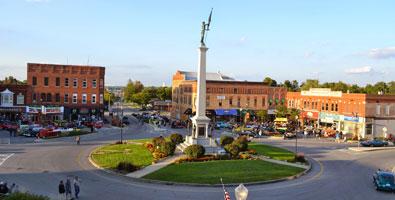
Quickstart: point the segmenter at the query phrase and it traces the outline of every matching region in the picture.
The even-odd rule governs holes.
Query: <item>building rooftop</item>
[[[208,81],[212,80],[213,81],[241,81],[232,77],[228,76],[220,73],[219,72],[217,73],[207,72],[206,75],[206,80]],[[192,72],[180,71],[180,74],[184,74],[185,76],[185,80],[197,80],[197,72]]]

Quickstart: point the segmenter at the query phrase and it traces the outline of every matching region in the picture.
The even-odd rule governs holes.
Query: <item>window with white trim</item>
[[[74,93],[73,96],[73,101],[72,99],[73,104],[77,104],[77,94]]]
[[[70,94],[66,93],[64,95],[64,103],[69,103],[69,95]]]
[[[85,104],[87,103],[87,95],[86,94],[82,94],[82,103]]]
[[[100,88],[103,88],[104,84],[104,80],[102,79],[100,79]]]
[[[92,94],[92,104],[96,104],[96,94]]]
[[[69,78],[66,77],[65,80],[65,87],[69,87]]]
[[[92,79],[92,88],[96,88],[97,84],[97,83],[96,79]]]
[[[74,88],[78,87],[78,80],[79,79],[75,78],[73,80],[73,86]]]
[[[103,94],[100,94],[100,104],[103,104],[104,101]]]
[[[83,78],[82,85],[83,88],[87,88],[87,79],[85,78]]]

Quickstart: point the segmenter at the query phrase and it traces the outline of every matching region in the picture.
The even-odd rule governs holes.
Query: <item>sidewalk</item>
[[[144,176],[162,168],[170,164],[177,159],[178,159],[184,156],[184,154],[179,150],[177,148],[174,154],[174,155],[165,160],[162,160],[154,164],[148,166],[140,170],[127,174],[126,176],[134,178],[140,178]]]
[[[349,150],[361,152],[368,151],[386,150],[394,150],[395,148],[395,146],[389,147],[366,147],[360,146],[362,147],[356,147],[348,148]]]

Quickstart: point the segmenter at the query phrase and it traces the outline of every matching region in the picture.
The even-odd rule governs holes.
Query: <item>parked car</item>
[[[378,170],[378,171],[373,174],[373,179],[374,185],[376,190],[391,191],[395,191],[394,174],[390,173],[392,172],[387,172]]]
[[[288,132],[288,131],[283,135],[287,138],[292,138],[296,137],[296,132]]]
[[[0,124],[1,129],[6,130],[8,130],[10,128],[18,129],[18,125],[13,124],[10,122],[4,122]]]
[[[239,136],[243,136],[246,135],[246,136],[255,138],[259,137],[259,135],[252,131],[243,131],[241,132],[237,132],[235,133]]]
[[[31,131],[28,132],[23,134],[24,136],[31,137],[36,137],[40,130],[45,128],[38,127],[34,127]]]
[[[103,123],[101,122],[85,122],[84,125],[88,127],[101,128],[103,125]]]
[[[370,140],[372,141],[361,142],[360,144],[366,147],[380,147],[384,146],[384,147],[388,146],[388,142],[384,141],[376,140]]]
[[[57,136],[61,134],[61,130],[60,129],[56,129],[46,128],[45,129],[41,129],[37,135],[35,136],[42,138],[54,136]]]

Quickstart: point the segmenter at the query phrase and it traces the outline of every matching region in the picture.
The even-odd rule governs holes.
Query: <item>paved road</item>
[[[57,193],[57,185],[60,180],[64,180],[68,177],[79,176],[83,181],[81,188],[81,199],[192,199],[223,199],[222,188],[212,187],[192,187],[150,184],[134,181],[121,177],[110,175],[96,169],[90,165],[87,158],[90,152],[96,148],[118,139],[120,134],[120,129],[103,129],[98,133],[81,136],[81,145],[77,146],[73,138],[62,138],[47,140],[39,143],[35,143],[28,139],[17,139],[10,145],[0,145],[0,181],[11,183],[15,182],[26,189],[35,193],[50,195],[55,197]],[[313,168],[309,174],[295,180],[265,185],[253,186],[248,186],[249,192],[248,199],[380,199],[394,199],[394,194],[383,192],[376,192],[373,187],[371,175],[377,168],[386,169],[392,169],[395,164],[393,158],[394,150],[366,152],[356,152],[345,149],[347,145],[324,141],[317,141],[311,139],[298,140],[299,150],[313,159]],[[165,136],[174,131],[154,132],[149,126],[139,126],[135,120],[131,118],[131,124],[124,134],[124,139],[133,139],[157,136],[161,133]],[[258,139],[256,141],[294,150],[294,140],[280,140]],[[234,200],[234,187],[227,187],[229,191]],[[177,132],[186,133],[185,129],[178,129]],[[215,135],[220,135],[220,131],[216,131]],[[7,134],[1,131],[0,134]]]

